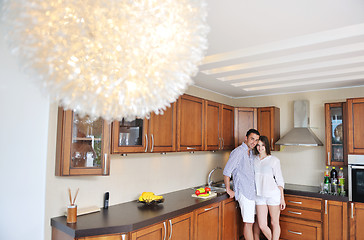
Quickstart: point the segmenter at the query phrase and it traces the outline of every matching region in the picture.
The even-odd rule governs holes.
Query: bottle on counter
[[[338,174],[338,194],[344,196],[345,196],[345,180],[343,171],[343,167],[340,167]]]
[[[328,166],[326,166],[326,169],[324,173],[324,180],[323,193],[328,194],[330,191],[330,174]]]
[[[335,195],[337,195],[337,187],[338,181],[337,177],[338,175],[336,170],[335,167],[332,167],[332,169],[330,173],[331,183],[331,193]]]

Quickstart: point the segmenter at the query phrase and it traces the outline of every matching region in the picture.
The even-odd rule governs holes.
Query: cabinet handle
[[[152,144],[151,148],[151,152],[153,152],[154,148],[154,136],[155,135],[151,134]]]
[[[330,152],[326,153],[328,154],[328,165],[330,165],[330,160],[331,162],[330,156]]]
[[[271,138],[271,150],[274,150],[273,143],[273,138]]]
[[[215,207],[212,207],[204,209],[204,211],[208,211],[214,208]]]
[[[296,214],[297,215],[301,215],[303,213],[299,212],[288,211],[288,213]]]
[[[302,204],[302,202],[297,202],[288,200],[288,202],[296,204]]]
[[[287,231],[290,233],[292,233],[298,235],[302,235],[302,233],[301,232],[297,232],[289,230]]]
[[[218,150],[219,149],[220,151],[221,147],[221,138],[218,138],[219,144]]]
[[[164,228],[164,235],[163,240],[167,239],[166,238],[166,224],[167,223],[163,222]]]
[[[107,175],[107,169],[108,155],[106,152],[104,155],[104,164],[103,175]]]
[[[145,151],[146,152],[147,152],[148,146],[148,137],[146,133],[145,137],[146,141],[145,146],[146,144]]]
[[[221,149],[223,150],[224,148],[224,140],[225,139],[221,138],[222,140],[222,145]]]
[[[353,220],[354,216],[354,203],[351,203],[351,217]]]
[[[124,234],[122,234],[122,240],[126,240],[126,235]]]
[[[192,147],[187,147],[187,150],[192,150],[197,149]]]
[[[327,216],[327,200],[325,200],[325,213]]]
[[[172,236],[172,231],[173,227],[172,222],[173,221],[169,220],[170,228],[170,234],[168,239],[170,240]]]

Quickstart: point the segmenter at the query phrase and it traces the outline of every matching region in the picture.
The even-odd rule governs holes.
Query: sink
[[[212,187],[222,188],[225,188],[225,184],[223,183],[214,183],[213,182]]]
[[[211,191],[213,191],[217,193],[219,193],[226,192],[225,185],[223,184],[212,184],[211,188],[210,186]],[[194,187],[194,190],[198,190],[196,189],[201,188],[203,187],[204,188],[209,186],[207,184],[205,185]]]

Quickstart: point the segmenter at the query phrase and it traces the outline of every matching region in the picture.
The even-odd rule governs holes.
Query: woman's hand
[[[234,198],[235,194],[235,192],[229,188],[229,189],[226,190],[226,191],[230,198]]]
[[[286,204],[284,199],[285,198],[281,197],[280,206],[280,210],[282,210],[282,211],[286,208]]]

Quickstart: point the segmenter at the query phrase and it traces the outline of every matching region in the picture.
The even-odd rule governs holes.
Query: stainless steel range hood
[[[275,144],[279,145],[292,146],[323,146],[323,143],[319,139],[313,132],[309,127],[309,102],[306,100],[299,101],[294,101],[294,128],[288,132],[285,136],[279,139]]]

